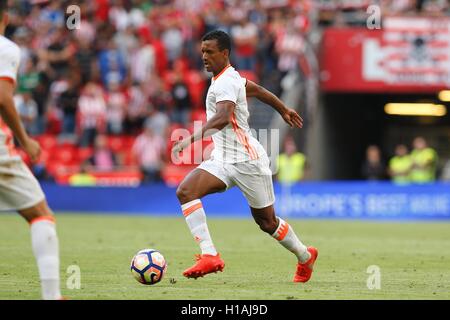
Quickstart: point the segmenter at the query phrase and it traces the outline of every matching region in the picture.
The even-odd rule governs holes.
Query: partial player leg
[[[279,242],[284,247],[296,255],[298,261],[296,274],[294,278],[294,282],[305,282],[310,279],[313,265],[317,257],[317,249],[311,247],[307,247],[299,240],[291,226],[285,221],[279,217],[276,217],[274,210],[273,205],[259,209],[251,207],[251,211],[255,221],[263,231],[269,234]]]
[[[41,282],[42,296],[43,300],[56,300],[61,299],[59,269],[59,249],[58,240],[55,227],[55,219],[45,199],[39,203],[32,207],[17,211],[30,223],[32,247],[37,263]]]
[[[259,225],[260,229],[267,233],[277,240],[278,240],[280,244],[297,256],[299,262],[303,263],[307,261],[310,257],[307,247],[299,240],[292,228],[288,223],[279,217],[276,217],[273,205],[267,207],[258,209],[254,208],[250,208],[256,223]]]
[[[180,202],[183,214],[184,215],[188,226],[194,238],[199,244],[202,254],[197,256],[197,261],[194,266],[184,271],[183,276],[195,278],[200,277],[211,272],[222,271],[224,267],[224,263],[214,246],[208,229],[205,212],[200,199],[208,194],[222,191],[226,189],[226,184],[221,180],[205,170],[199,169],[195,169],[183,180],[177,190],[177,196]]]
[[[312,267],[317,256],[317,250],[314,248],[307,248],[300,241],[288,223],[275,215],[273,204],[275,200],[272,179],[272,172],[270,168],[270,162],[267,156],[262,156],[259,160],[246,163],[238,163],[233,165],[229,170],[233,170],[232,179],[243,193],[247,200],[256,223],[259,225],[262,230],[278,240],[280,244],[297,256],[298,261],[296,274],[294,278],[294,282],[305,282],[309,280],[312,271]]]

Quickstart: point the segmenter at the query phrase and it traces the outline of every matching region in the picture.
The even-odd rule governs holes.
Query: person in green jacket
[[[391,177],[391,181],[397,184],[406,184],[410,182],[410,176],[413,164],[412,158],[408,153],[408,149],[406,145],[402,144],[398,144],[395,149],[395,156],[390,159],[389,164],[389,173]]]
[[[79,172],[74,174],[69,177],[69,184],[72,186],[76,187],[80,187],[95,186],[96,184],[96,177],[90,173],[89,174],[88,168],[88,164],[87,162],[83,162],[80,167],[80,171]]]
[[[419,136],[414,139],[413,144],[414,149],[411,153],[411,157],[413,164],[410,176],[411,181],[415,183],[427,183],[432,182],[436,180],[436,172],[438,157],[436,151],[432,148],[428,146],[427,142],[424,138]]]
[[[289,135],[284,142],[284,148],[283,153],[280,154],[277,159],[277,178],[280,183],[288,185],[291,185],[304,179],[305,174],[306,162],[306,158],[304,154],[298,151],[294,139]]]

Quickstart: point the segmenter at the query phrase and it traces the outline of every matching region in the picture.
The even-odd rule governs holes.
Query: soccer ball
[[[153,249],[143,249],[138,252],[133,258],[131,262],[131,272],[134,278],[139,282],[143,284],[150,285],[160,282],[164,275],[167,269],[167,263],[165,259],[162,254],[158,251]]]

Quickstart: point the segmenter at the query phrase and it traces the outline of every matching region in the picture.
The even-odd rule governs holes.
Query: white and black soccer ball
[[[154,249],[143,249],[138,252],[133,258],[131,262],[131,272],[134,278],[139,282],[143,284],[150,285],[156,284],[161,281],[167,269],[167,263],[163,255],[158,251]]]

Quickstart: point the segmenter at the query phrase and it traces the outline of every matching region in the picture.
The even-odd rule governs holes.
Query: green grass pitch
[[[269,236],[261,231],[251,219],[209,219],[209,228],[215,244],[225,261],[226,266],[223,273],[212,274],[197,280],[184,278],[180,273],[193,263],[193,254],[198,252],[197,245],[191,236],[183,218],[173,218],[137,216],[58,214],[57,221],[61,258],[61,281],[63,294],[72,299],[267,299],[450,299],[450,222],[376,222],[319,220],[288,220],[302,240],[308,245],[315,245],[320,251],[312,279],[307,284],[291,283],[295,268],[296,258]],[[20,217],[10,214],[0,214],[0,299],[40,299],[40,291],[37,270],[32,253],[28,226]],[[168,270],[162,282],[152,286],[141,285],[131,276],[129,267],[132,256],[142,248],[154,248],[160,250],[168,261]],[[66,285],[69,276],[66,269],[71,265],[79,265],[81,272],[81,288],[70,290]],[[380,268],[381,289],[367,289],[367,268],[373,264]]]

